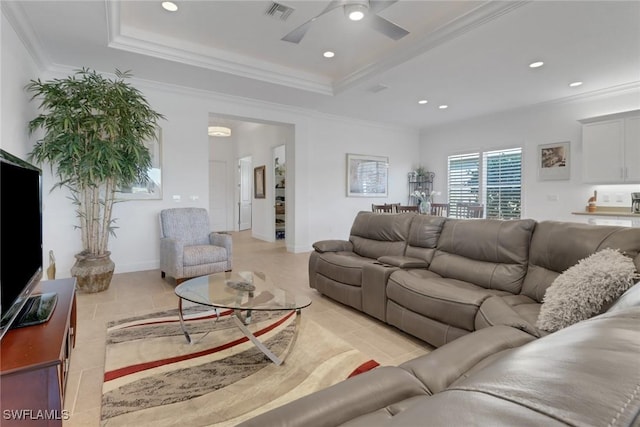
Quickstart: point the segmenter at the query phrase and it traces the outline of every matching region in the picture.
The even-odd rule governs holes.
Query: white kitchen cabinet
[[[632,183],[640,182],[640,109],[628,112],[621,113],[581,120],[583,133],[582,137],[583,159],[583,181],[587,183],[599,184]]]

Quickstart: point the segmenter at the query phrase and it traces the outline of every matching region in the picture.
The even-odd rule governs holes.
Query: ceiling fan
[[[362,19],[366,17],[367,23],[375,30],[394,40],[398,40],[410,33],[401,27],[384,18],[380,17],[377,13],[385,9],[399,0],[380,1],[370,0],[332,0],[322,12],[307,21],[284,36],[281,40],[296,43],[300,43],[313,22],[320,17],[337,8],[343,7],[348,18],[355,21]]]

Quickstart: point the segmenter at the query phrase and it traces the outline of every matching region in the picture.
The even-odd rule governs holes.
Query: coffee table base
[[[234,310],[234,314],[231,316],[235,324],[246,337],[264,354],[276,365],[279,366],[283,364],[285,359],[291,351],[296,342],[299,330],[299,326],[301,319],[301,309],[295,309],[294,334],[287,348],[281,357],[277,356],[262,343],[247,327],[251,320],[251,310],[247,310],[246,316],[242,314],[242,310]],[[191,337],[186,328],[186,323],[183,315],[182,298],[179,298],[179,309],[178,311],[181,329],[188,343],[194,345],[198,340],[194,341]],[[216,323],[219,319],[219,310],[215,307],[216,317]],[[207,332],[201,339],[210,332]]]

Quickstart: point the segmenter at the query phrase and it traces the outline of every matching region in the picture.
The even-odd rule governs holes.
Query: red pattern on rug
[[[374,360],[369,360],[358,367],[346,378],[350,378],[355,376],[373,369],[379,366],[380,366],[379,363]]]
[[[220,346],[197,352],[189,354],[132,365],[114,370],[105,372],[104,377],[104,382],[106,382],[128,375],[142,371],[178,362],[208,355],[224,350],[249,341],[248,337],[242,337],[238,339],[224,344]],[[274,329],[285,322],[288,319],[295,314],[295,310],[274,323],[254,333],[256,337],[260,336]],[[147,324],[152,324],[152,321]]]

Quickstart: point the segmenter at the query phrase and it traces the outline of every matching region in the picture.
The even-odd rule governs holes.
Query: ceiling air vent
[[[373,86],[368,90],[373,93],[378,93],[389,88],[387,86],[383,84],[378,84],[374,86]]]
[[[265,13],[267,16],[271,16],[279,19],[285,21],[295,9],[292,8],[276,2],[272,2],[266,10]]]

